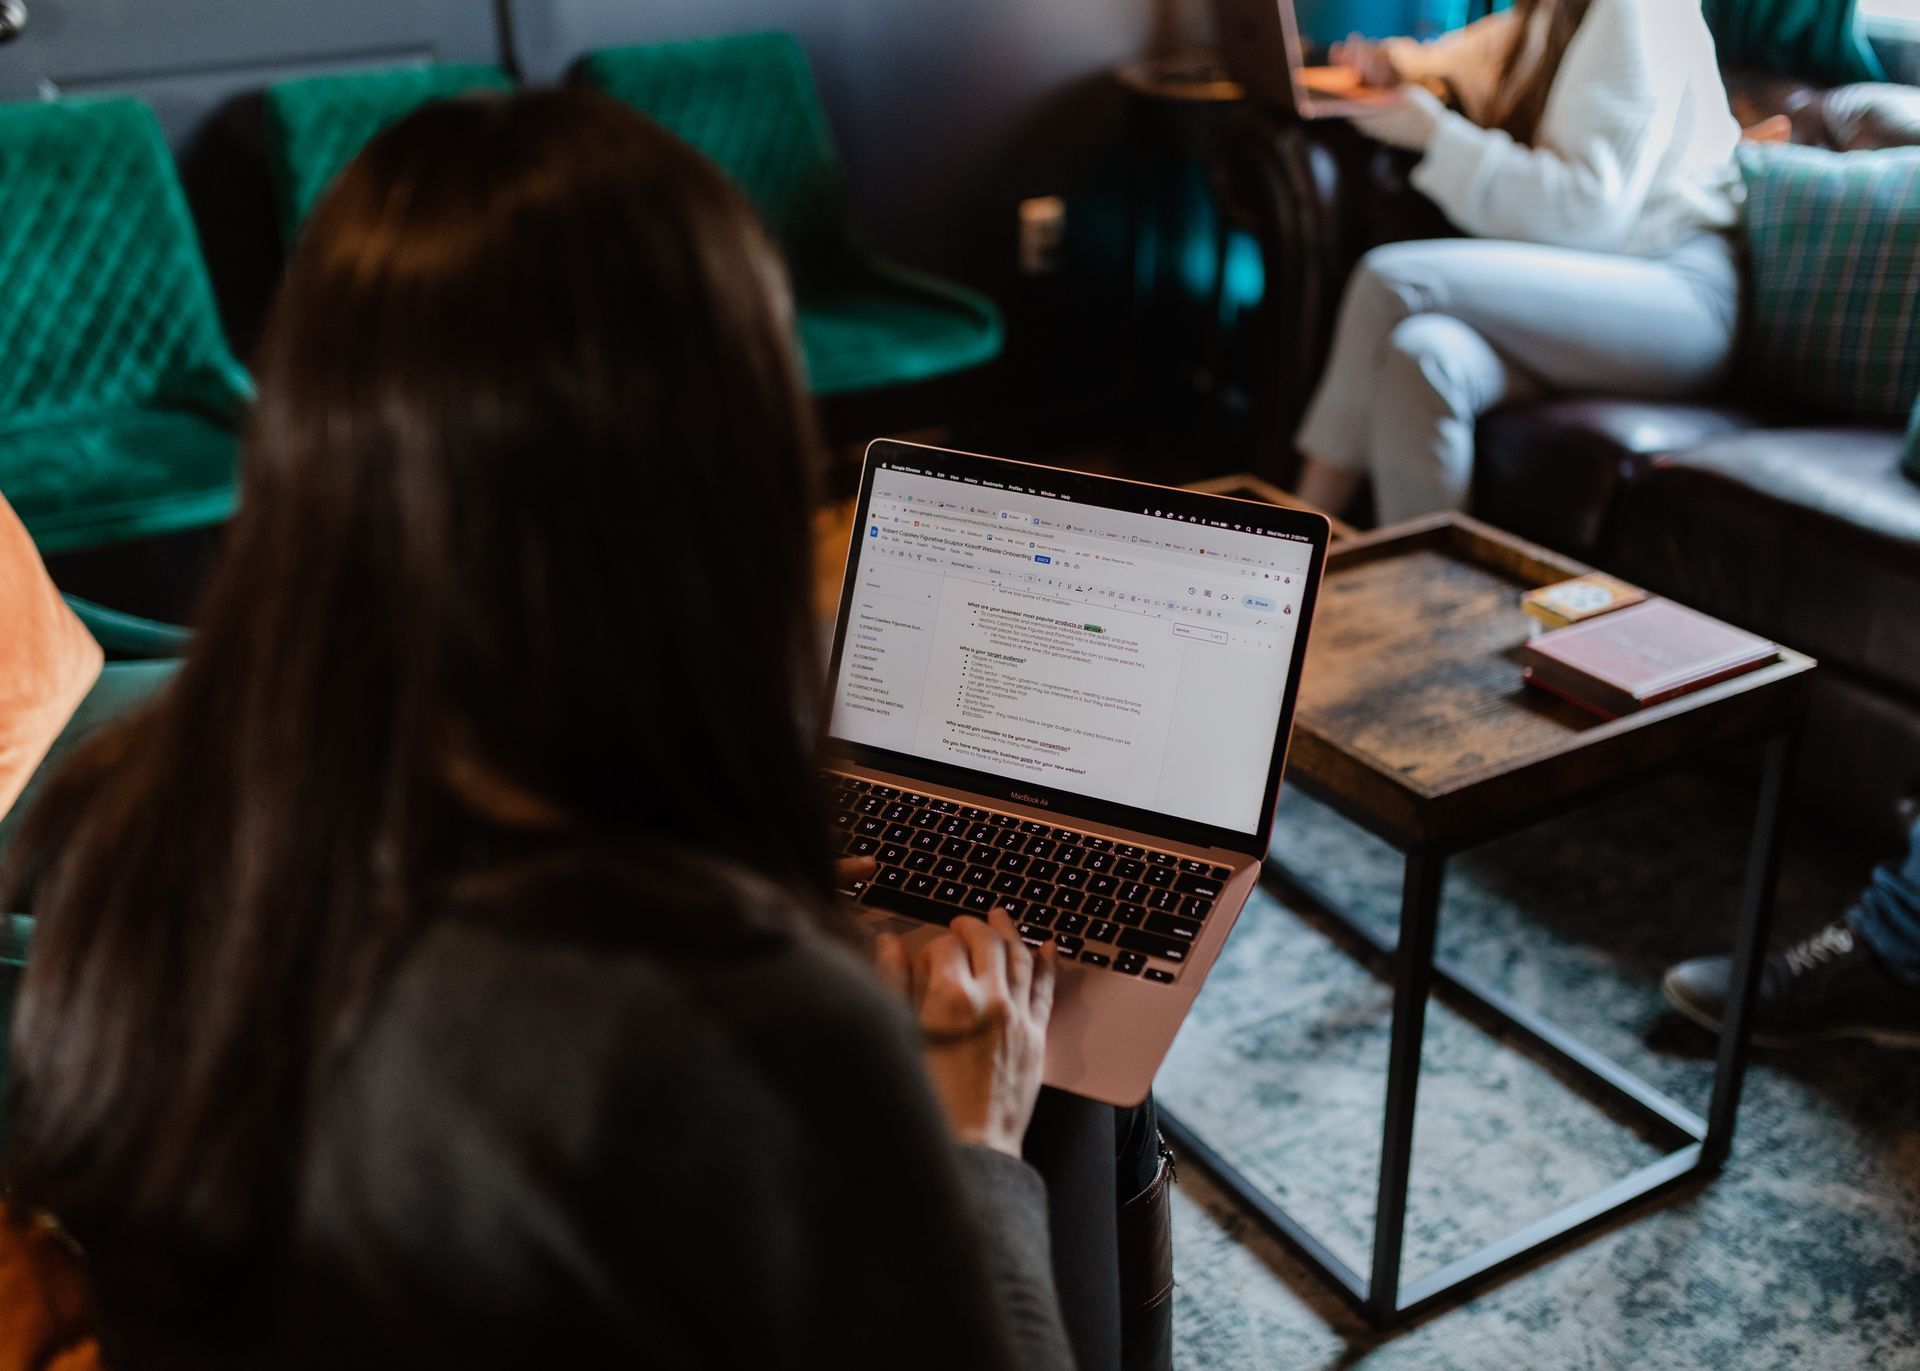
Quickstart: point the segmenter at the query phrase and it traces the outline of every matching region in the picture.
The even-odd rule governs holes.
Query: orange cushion
[[[88,1287],[81,1263],[50,1225],[18,1219],[0,1202],[0,1371],[100,1371],[99,1347],[90,1332]]]
[[[103,661],[103,652],[57,592],[30,537],[4,499],[0,497],[0,816],[6,813],[98,675]]]

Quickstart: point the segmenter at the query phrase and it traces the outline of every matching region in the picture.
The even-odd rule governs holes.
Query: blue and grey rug
[[[1177,1363],[1183,1371],[1624,1368],[1767,1371],[1771,1368],[1920,1368],[1920,1055],[1837,1043],[1792,1054],[1761,1054],[1749,1078],[1732,1163],[1718,1180],[1658,1199],[1537,1266],[1397,1334],[1375,1335],[1192,1164],[1176,1193]],[[1712,1069],[1711,1040],[1664,1010],[1657,983],[1667,964],[1729,941],[1751,804],[1742,791],[1707,777],[1682,776],[1483,849],[1451,868],[1440,932],[1441,951],[1703,1112]],[[1158,1094],[1358,1269],[1367,1267],[1383,1096],[1390,991],[1309,922],[1263,894],[1243,918],[1159,1079]],[[1406,1279],[1415,1278],[1633,1170],[1660,1150],[1535,1063],[1436,1001],[1428,1021],[1407,1235]],[[1338,899],[1390,925],[1398,906],[1397,855],[1321,807],[1294,794],[1283,801],[1275,849]],[[1795,937],[1840,912],[1867,874],[1862,857],[1796,831],[1783,870],[1777,931]]]

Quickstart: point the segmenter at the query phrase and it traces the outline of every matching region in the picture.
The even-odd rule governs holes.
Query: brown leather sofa
[[[1822,664],[1801,764],[1800,797],[1820,819],[1877,844],[1894,842],[1920,789],[1920,487],[1899,470],[1902,431],[1770,408],[1763,397],[1741,393],[1736,379],[1726,394],[1686,405],[1593,396],[1556,398],[1497,411],[1480,423],[1473,503],[1475,515],[1815,656]],[[1269,473],[1285,478],[1290,434],[1323,354],[1339,287],[1359,254],[1377,243],[1452,231],[1404,181],[1408,162],[1335,128],[1260,128],[1252,115],[1227,149],[1228,184],[1240,213],[1262,231],[1271,285],[1265,339],[1275,385],[1261,407],[1260,437]],[[1795,140],[1843,149],[1920,144],[1920,88],[1871,84],[1822,92],[1788,82],[1729,82],[1744,126],[1776,112],[1790,116]],[[1299,197],[1284,220],[1262,219],[1259,195]]]

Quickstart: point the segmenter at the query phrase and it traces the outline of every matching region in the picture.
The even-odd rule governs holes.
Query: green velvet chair
[[[357,71],[284,82],[269,89],[265,95],[267,138],[283,229],[289,241],[333,178],[375,135],[425,103],[475,90],[511,88],[511,78],[502,69],[487,65],[437,65]]]
[[[0,489],[44,553],[78,550],[219,523],[233,508],[237,424],[251,396],[251,384],[224,339],[209,279],[170,153],[150,109],[136,101],[77,99],[0,105]]]
[[[796,286],[799,334],[812,389],[819,396],[878,390],[941,376],[992,361],[1004,345],[1002,319],[991,301],[949,282],[908,270],[877,256],[862,239],[853,215],[849,184],[802,50],[790,35],[769,33],[600,50],[581,59],[576,76],[652,116],[724,168],[754,203],[788,259]]]

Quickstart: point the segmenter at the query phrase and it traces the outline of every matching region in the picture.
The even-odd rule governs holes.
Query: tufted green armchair
[[[0,106],[0,430],[0,489],[44,552],[75,550],[214,524],[226,518],[234,503],[235,429],[251,395],[250,381],[224,341],[210,283],[168,149],[150,109],[134,100],[35,101]]]
[[[268,90],[265,97],[268,148],[277,190],[282,228],[289,241],[333,178],[374,136],[423,104],[476,90],[511,88],[511,78],[498,67],[478,64],[381,68],[281,82]]]
[[[581,59],[576,76],[652,116],[724,168],[752,201],[787,256],[796,287],[799,334],[812,388],[819,395],[878,390],[936,377],[991,361],[1004,345],[1002,320],[991,301],[951,283],[879,258],[864,241],[855,221],[848,181],[803,53],[791,35],[766,33],[601,50]]]

